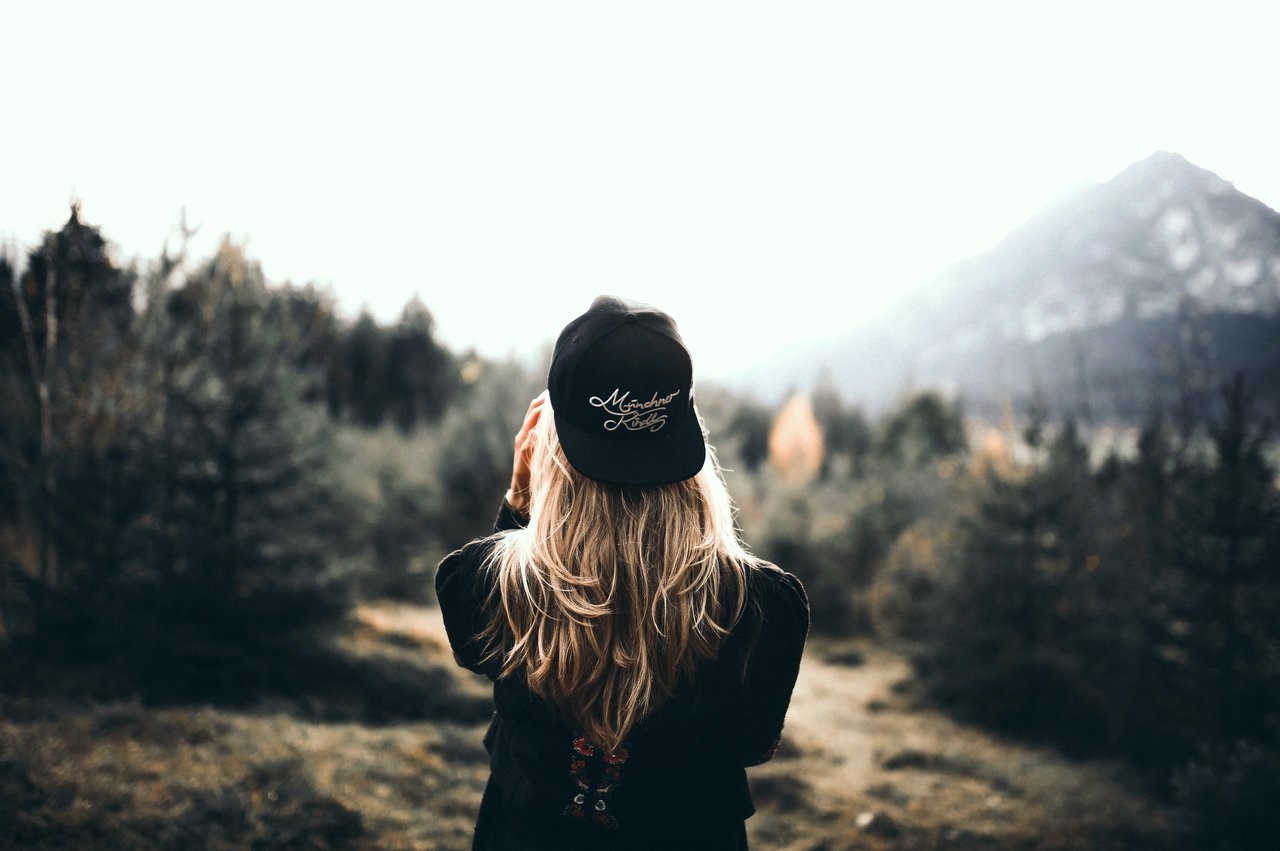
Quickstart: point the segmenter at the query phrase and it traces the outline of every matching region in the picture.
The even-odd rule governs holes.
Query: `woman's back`
[[[450,637],[462,665],[495,679],[495,716],[485,740],[494,773],[477,836],[498,832],[506,843],[513,831],[541,838],[548,849],[577,836],[586,841],[618,843],[630,835],[649,841],[671,826],[685,839],[698,824],[722,832],[740,825],[753,811],[744,768],[768,760],[777,744],[808,628],[808,611],[803,589],[795,578],[768,564],[751,567],[747,606],[715,659],[702,662],[691,681],[682,682],[671,696],[630,730],[620,749],[611,753],[583,736],[581,730],[553,706],[530,691],[522,676],[497,677],[500,667],[474,638],[484,628],[483,603],[489,592],[485,563],[493,544],[487,538],[446,557],[437,576],[437,593]],[[521,845],[478,843],[477,847],[509,848]]]
[[[746,555],[733,530],[731,507],[693,405],[691,367],[671,318],[646,306],[602,298],[560,334],[545,395],[533,401],[517,438],[512,483],[492,536],[470,543],[442,561],[436,580],[438,598],[458,662],[495,680],[495,715],[485,741],[492,772],[477,825],[476,848],[667,847],[745,847],[744,821],[753,812],[744,769],[772,757],[793,687],[808,626],[808,603],[796,577]]]

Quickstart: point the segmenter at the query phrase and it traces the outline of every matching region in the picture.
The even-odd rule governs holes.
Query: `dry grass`
[[[392,848],[425,849],[465,847],[484,778],[480,728],[424,723],[372,729],[356,724],[313,724],[285,716],[240,716],[210,709],[149,711],[133,706],[114,706],[65,718],[0,726],[1,773],[8,789],[25,788],[25,800],[6,835],[20,847],[71,848]]]
[[[290,705],[260,704],[249,711],[196,707],[147,708],[135,702],[36,712],[12,702],[0,705],[0,847],[48,848],[375,849],[466,849],[486,773],[481,724],[421,719],[396,723],[322,722]],[[779,758],[751,772],[760,812],[748,823],[754,849],[1091,849],[1168,847],[1169,833],[1161,810],[1126,787],[1124,778],[1112,765],[1070,763],[1052,753],[1008,744],[929,712],[910,708],[891,686],[909,673],[901,659],[873,646],[857,648],[862,664],[852,667],[823,660],[849,658],[847,645],[832,653],[818,644],[805,660]],[[369,606],[335,645],[352,658],[448,670],[460,697],[483,695],[485,684],[451,666],[436,612],[405,606]]]

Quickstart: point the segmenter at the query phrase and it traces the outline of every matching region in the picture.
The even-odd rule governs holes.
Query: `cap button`
[[[627,313],[625,318],[628,323],[633,324],[637,322],[638,318],[637,314],[630,312],[632,313]]]

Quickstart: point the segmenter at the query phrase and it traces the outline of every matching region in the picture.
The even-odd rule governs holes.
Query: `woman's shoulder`
[[[807,596],[802,582],[798,577],[775,564],[766,560],[753,557],[748,563],[748,571],[749,583],[753,589],[760,593],[789,596],[807,603]]]
[[[452,565],[458,565],[474,563],[482,563],[488,559],[501,535],[500,533],[495,533],[488,536],[475,539],[449,553],[440,562],[441,567],[447,564]]]
[[[789,621],[807,633],[809,621],[809,601],[803,584],[798,577],[773,563],[759,558],[754,558],[748,563],[747,582],[749,601],[763,616],[766,621]]]
[[[438,565],[435,580],[435,585],[438,597],[446,589],[466,587],[474,593],[475,586],[483,581],[495,547],[501,535],[497,533],[489,536],[473,540],[445,556]]]
[[[446,556],[438,566],[434,584],[437,601],[449,640],[458,663],[474,671],[496,677],[499,672],[490,658],[486,642],[481,636],[487,624],[486,605],[491,590],[487,567],[497,536],[474,540]]]

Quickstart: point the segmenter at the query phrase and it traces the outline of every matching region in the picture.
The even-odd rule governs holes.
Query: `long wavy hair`
[[[616,751],[638,721],[669,698],[682,679],[692,679],[700,661],[714,658],[747,604],[747,573],[754,563],[737,537],[730,500],[710,446],[705,467],[690,480],[668,485],[641,487],[607,485],[584,477],[569,464],[558,441],[549,409],[537,422],[531,465],[529,526],[500,534],[487,565],[496,573],[489,602],[490,620],[484,634],[492,655],[501,657],[503,677],[522,673],[531,691],[552,703],[592,741],[610,751]]]

